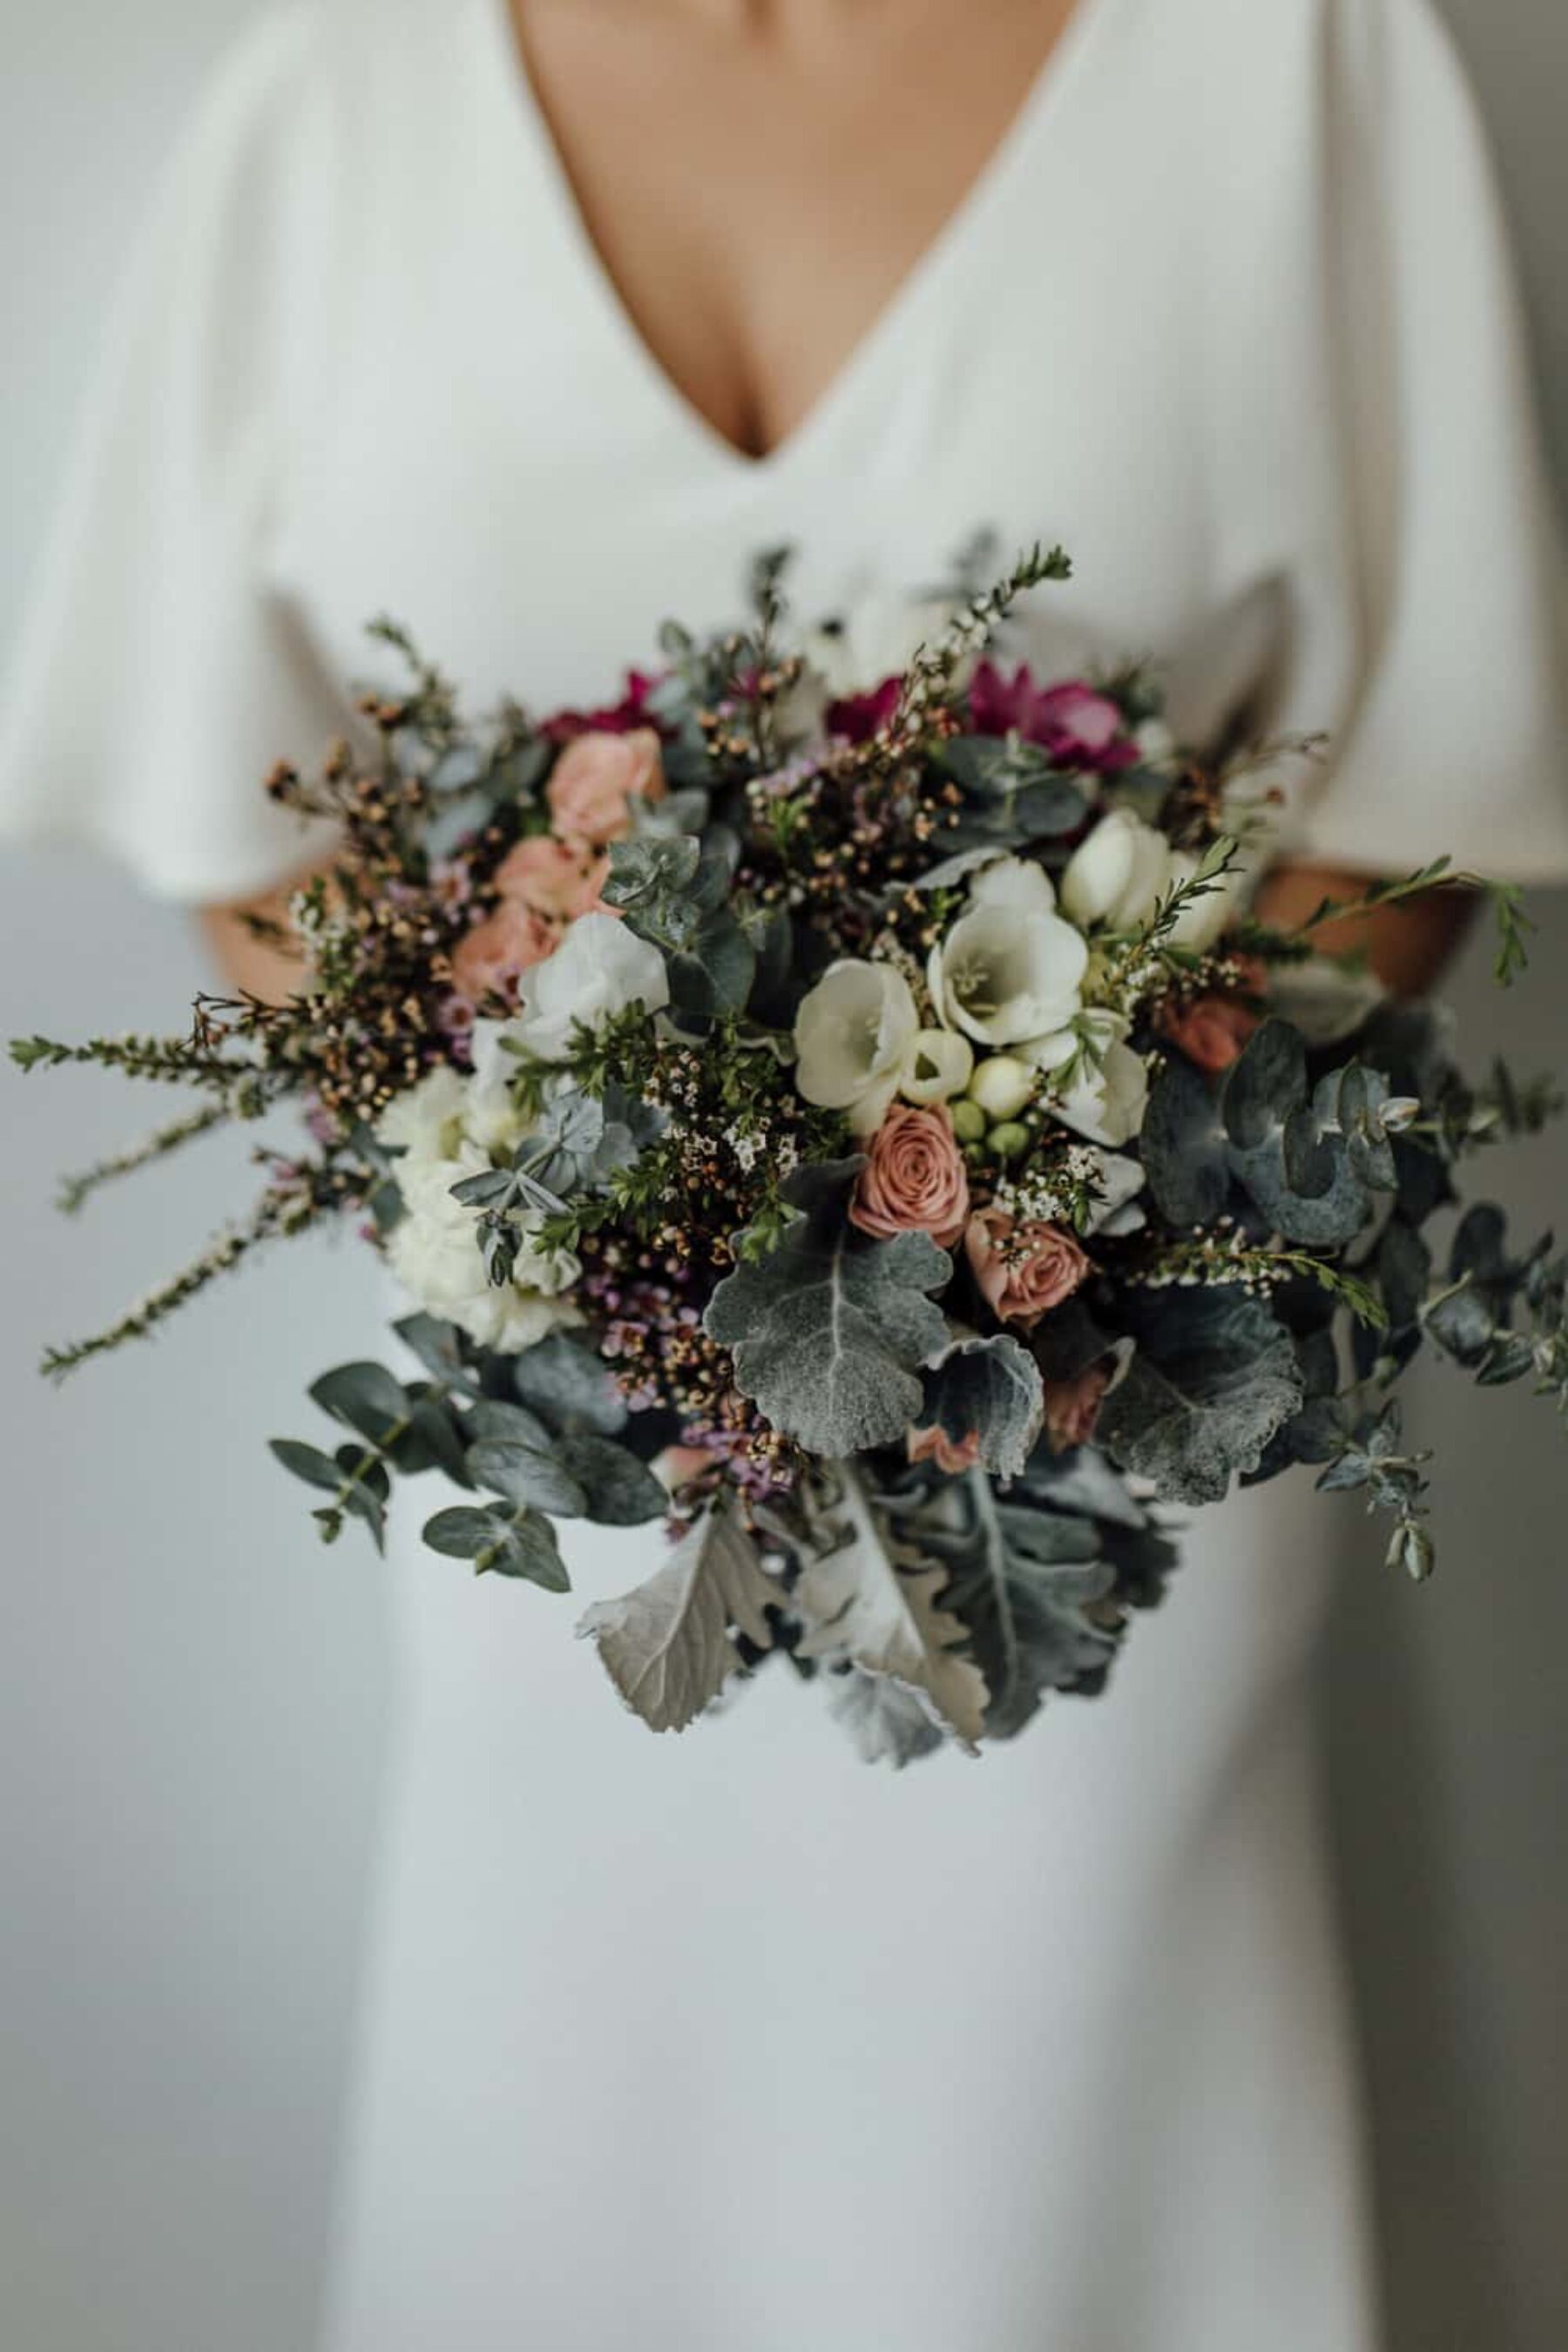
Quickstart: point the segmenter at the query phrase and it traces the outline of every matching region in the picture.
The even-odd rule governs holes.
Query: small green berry
[[[986,1139],[990,1149],[997,1157],[1005,1160],[1016,1158],[1027,1150],[1030,1140],[1028,1131],[1020,1122],[1009,1121],[991,1129]]]
[[[977,1144],[985,1136],[987,1124],[985,1114],[979,1105],[967,1099],[960,1099],[951,1104],[951,1114],[954,1133],[962,1144]]]

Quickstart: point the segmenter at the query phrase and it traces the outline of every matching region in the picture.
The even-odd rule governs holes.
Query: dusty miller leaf
[[[761,1567],[755,1549],[730,1506],[721,1501],[694,1524],[654,1576],[633,1591],[589,1608],[577,1626],[578,1635],[595,1639],[606,1669],[626,1704],[656,1731],[682,1730],[712,1703],[741,1662],[730,1635],[733,1625],[761,1650],[772,1645],[772,1631],[765,1613],[783,1595]]]
[[[815,1549],[808,1551],[790,1602],[807,1628],[797,1650],[800,1656],[858,1666],[867,1674],[889,1677],[912,1693],[931,1718],[972,1750],[983,1737],[988,1689],[977,1666],[960,1654],[965,1628],[941,1602],[949,1570],[901,1538],[855,1464],[840,1462],[826,1466],[814,1487],[802,1488]]]
[[[842,1197],[859,1163],[846,1161],[799,1169],[782,1188],[784,1199],[804,1212],[765,1258],[742,1265],[716,1287],[704,1320],[709,1336],[731,1350],[738,1390],[756,1402],[771,1424],[814,1454],[832,1458],[900,1442],[921,1409],[920,1367],[939,1355],[948,1337],[942,1313],[927,1295],[951,1278],[951,1260],[926,1234],[909,1232],[887,1241],[868,1242],[848,1223]]]
[[[1044,1391],[1038,1366],[1026,1349],[1009,1334],[960,1340],[924,1375],[921,1426],[937,1425],[957,1445],[972,1435],[979,1440],[981,1464],[999,1475],[1009,1477],[1021,1474],[1038,1438],[1043,1422]]]

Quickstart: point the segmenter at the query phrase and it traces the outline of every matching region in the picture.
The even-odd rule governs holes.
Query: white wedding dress
[[[1038,660],[1058,673],[1092,654],[1175,652],[1181,713],[1198,724],[1248,697],[1277,724],[1335,730],[1298,836],[1321,859],[1402,869],[1442,850],[1500,872],[1568,872],[1555,555],[1497,206],[1468,97],[1426,0],[1086,0],[989,166],[801,428],[763,462],[739,457],[689,410],[640,345],[586,236],[511,44],[502,0],[346,0],[270,16],[221,75],[179,153],[126,297],[20,667],[4,772],[11,824],[95,840],[174,897],[230,897],[272,881],[301,846],[253,786],[278,752],[306,758],[342,722],[344,678],[382,672],[361,625],[391,610],[481,699],[605,700],[668,613],[704,625],[732,613],[752,552],[795,541],[796,604],[811,615],[936,577],[978,526],[1066,541],[1079,577],[1038,603]],[[812,1692],[778,1665],[684,1738],[658,1740],[621,1713],[566,1604],[528,1588],[479,1587],[408,1538],[396,1561],[404,1672],[326,2352],[1366,2352],[1377,2341],[1356,2107],[1303,1695],[1335,1505],[1279,1486],[1198,1517],[1167,1605],[1136,1629],[1108,1699],[1057,1702],[1014,1748],[889,1774],[860,1766]],[[646,1571],[648,1533],[574,1543],[579,1598],[621,1591]]]

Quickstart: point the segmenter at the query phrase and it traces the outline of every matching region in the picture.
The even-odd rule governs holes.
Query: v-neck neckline
[[[640,329],[587,221],[538,89],[509,0],[476,0],[497,54],[494,69],[526,153],[545,183],[555,225],[565,243],[572,269],[607,341],[689,443],[742,481],[767,482],[802,463],[830,434],[914,321],[1008,189],[1049,121],[1065,103],[1114,0],[1079,0],[987,156],[798,419],[767,449],[752,454],[732,440],[679,385]]]

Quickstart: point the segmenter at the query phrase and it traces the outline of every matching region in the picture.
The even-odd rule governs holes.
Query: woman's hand
[[[1404,903],[1323,926],[1313,934],[1315,944],[1326,954],[1363,953],[1375,975],[1397,996],[1407,998],[1426,995],[1461,944],[1475,912],[1475,893],[1445,887]],[[1300,926],[1325,898],[1342,900],[1360,897],[1368,886],[1366,875],[1305,865],[1284,865],[1268,874],[1258,893],[1254,909],[1261,922],[1286,931]]]
[[[288,908],[293,895],[311,878],[308,869],[260,898],[204,908],[200,919],[205,938],[227,982],[237,992],[277,1004],[298,992],[303,978],[304,965],[288,944]],[[252,918],[277,926],[283,936],[277,941],[255,935],[250,927]]]

